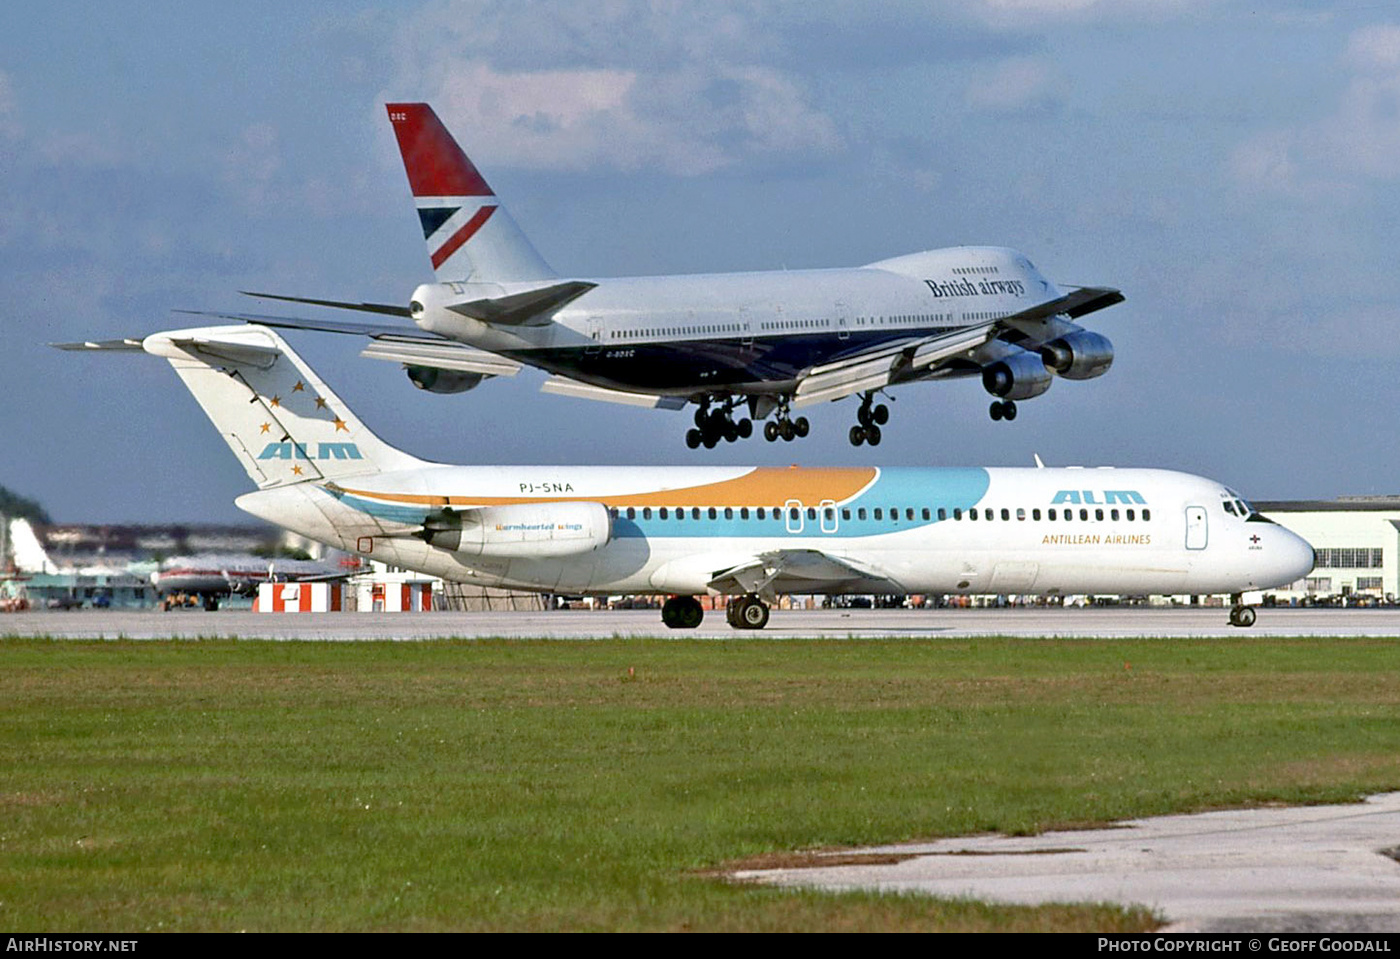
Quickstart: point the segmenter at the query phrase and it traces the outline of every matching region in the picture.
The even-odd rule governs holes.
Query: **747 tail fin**
[[[557,275],[537,252],[429,105],[422,103],[391,103],[386,106],[400,149],[436,277],[441,282],[497,283],[557,279]]]

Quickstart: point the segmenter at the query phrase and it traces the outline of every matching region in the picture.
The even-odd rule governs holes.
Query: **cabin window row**
[[[1151,509],[1084,508],[1074,509],[1006,508],[962,508],[858,507],[840,508],[840,520],[909,521],[932,521],[935,515],[939,521],[1009,521],[1013,520],[1039,522],[1108,521],[1147,522],[1151,520]],[[819,519],[829,522],[836,520],[836,507],[794,507],[689,508],[645,507],[610,508],[612,518],[640,519],[711,520],[775,520]]]
[[[744,328],[742,324],[720,324],[714,325],[688,326],[664,329],[616,330],[610,331],[609,336],[614,339],[628,339],[680,335],[707,335],[727,333],[741,333]]]

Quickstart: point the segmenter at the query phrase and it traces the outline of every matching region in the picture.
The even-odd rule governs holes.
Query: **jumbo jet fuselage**
[[[979,375],[994,400],[988,410],[992,420],[1013,420],[1017,403],[1046,393],[1055,377],[1084,381],[1104,374],[1114,361],[1111,341],[1073,321],[1124,300],[1116,288],[1080,286],[1059,289],[1017,251],[996,246],[964,246],[907,254],[855,268],[643,277],[589,278],[560,274],[545,261],[428,104],[390,102],[386,107],[402,156],[422,234],[437,282],[417,286],[407,306],[264,294],[273,299],[410,318],[418,327],[240,314],[222,315],[266,325],[368,335],[378,340],[364,355],[402,364],[415,387],[436,393],[462,393],[491,377],[513,375],[526,365],[554,374],[541,389],[555,394],[642,406],[699,408],[685,438],[691,449],[752,436],[757,421],[768,441],[806,436],[811,424],[795,410],[850,397],[860,397],[850,443],[878,445],[891,411],[874,397],[887,388],[919,381]]]
[[[593,279],[582,281],[592,286],[553,314],[549,324],[508,326],[467,316],[451,308],[460,303],[507,296],[541,284],[432,283],[417,287],[412,297],[411,313],[421,329],[558,374],[612,389],[688,397],[703,391],[790,394],[809,370],[891,344],[978,328],[1064,295],[1020,253],[998,247],[960,247],[912,254],[857,268]],[[969,376],[1016,350],[1001,339],[980,344],[954,372]],[[1042,341],[1079,329],[1062,321],[1053,328],[1041,323],[1035,332]]]

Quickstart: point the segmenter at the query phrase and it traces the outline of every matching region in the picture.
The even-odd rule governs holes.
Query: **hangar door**
[[[1197,506],[1188,506],[1185,513],[1186,517],[1186,531],[1185,544],[1187,549],[1197,550],[1204,549],[1207,544],[1208,537],[1207,516],[1205,508]]]

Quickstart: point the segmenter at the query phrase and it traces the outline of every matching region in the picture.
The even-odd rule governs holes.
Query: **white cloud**
[[[1231,154],[1229,166],[1238,182],[1249,188],[1295,195],[1324,194],[1353,190],[1372,180],[1390,181],[1400,178],[1400,26],[1383,24],[1364,27],[1352,33],[1341,61],[1352,73],[1331,114],[1311,124],[1261,133],[1239,144]]]
[[[1220,5],[1224,0],[979,0],[976,8],[985,21],[1002,26],[1019,26],[1056,21],[1083,20],[1107,20],[1132,21],[1153,20],[1172,15],[1197,13],[1205,8]]]
[[[499,4],[482,1],[431,6],[403,28],[400,41],[403,83],[433,102],[469,152],[478,151],[490,164],[555,169],[658,169],[678,175],[703,174],[757,159],[825,155],[840,148],[841,139],[832,120],[812,105],[798,77],[759,62],[763,52],[739,7],[712,11],[668,2],[604,2],[582,11],[577,4]]]
[[[1042,58],[1022,57],[1009,59],[975,77],[967,90],[967,100],[971,106],[996,112],[1013,112],[1046,107],[1062,99],[1065,92],[1065,83],[1052,64]]]
[[[1348,43],[1345,59],[1354,69],[1364,72],[1394,73],[1400,70],[1400,25],[1380,24],[1361,28],[1353,33]]]

